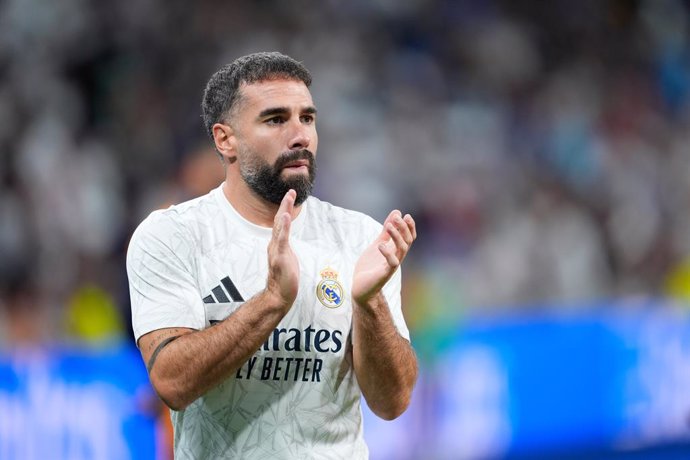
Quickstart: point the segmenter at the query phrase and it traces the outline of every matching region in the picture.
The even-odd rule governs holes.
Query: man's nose
[[[310,127],[304,125],[298,122],[291,131],[288,144],[290,150],[296,150],[305,149],[309,147],[311,139]]]

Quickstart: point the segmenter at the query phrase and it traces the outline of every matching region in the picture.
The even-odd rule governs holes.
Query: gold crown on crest
[[[327,267],[320,272],[321,277],[327,279],[334,279],[334,280],[338,278],[338,272],[333,269],[329,267]]]

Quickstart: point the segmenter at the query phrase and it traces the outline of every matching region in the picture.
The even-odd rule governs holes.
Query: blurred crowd
[[[404,268],[406,313],[414,334],[443,338],[443,328],[455,331],[466,314],[536,308],[576,308],[598,298],[669,295],[690,300],[690,2],[679,0],[599,0],[534,2],[502,0],[246,1],[174,1],[100,2],[92,0],[0,0],[0,345],[70,338],[98,341],[129,334],[129,304],[124,258],[130,232],[152,210],[202,194],[221,183],[223,171],[202,128],[199,105],[206,80],[220,65],[249,52],[277,49],[304,62],[314,76],[313,94],[318,107],[320,143],[316,195],[332,203],[366,212],[381,221],[393,207],[414,214],[420,237]]]

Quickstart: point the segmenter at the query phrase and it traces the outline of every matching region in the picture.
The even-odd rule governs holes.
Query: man
[[[311,75],[299,62],[278,53],[259,53],[237,59],[214,74],[208,82],[202,105],[205,124],[225,167],[225,183],[205,196],[152,214],[135,231],[127,255],[134,332],[153,385],[162,400],[172,409],[176,458],[238,458],[367,458],[359,402],[362,393],[373,412],[385,419],[394,419],[407,408],[417,373],[417,363],[401,311],[399,266],[417,235],[413,218],[396,211],[391,212],[382,226],[363,214],[339,208],[309,196],[313,185],[317,147],[316,112],[309,89]]]

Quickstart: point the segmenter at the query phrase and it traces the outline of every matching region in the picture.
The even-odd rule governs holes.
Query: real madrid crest
[[[344,292],[342,287],[338,280],[338,272],[330,268],[325,268],[320,272],[321,280],[317,285],[316,290],[317,299],[327,308],[336,308],[342,305]]]

